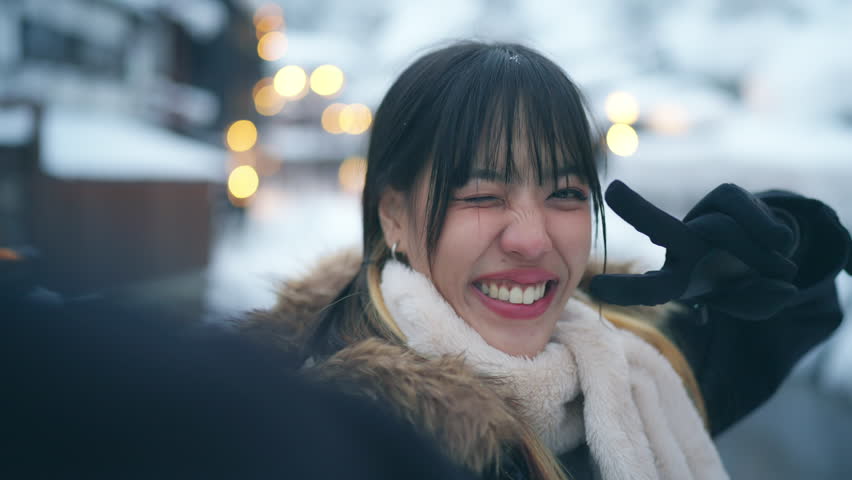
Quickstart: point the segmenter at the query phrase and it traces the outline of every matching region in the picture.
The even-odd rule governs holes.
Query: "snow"
[[[308,69],[309,74],[311,68],[323,64],[333,64],[343,69],[345,73],[359,67],[363,68],[364,59],[361,55],[361,47],[357,41],[328,33],[299,30],[287,31],[287,54],[279,61],[265,63],[270,67],[268,74],[273,74],[285,64],[296,64]]]
[[[793,34],[777,39],[779,45],[760,62],[753,66],[746,80],[750,90],[757,92],[756,98],[751,102],[755,108],[773,115],[781,115],[795,118],[801,122],[824,119],[837,119],[852,112],[852,55],[843,52],[852,42],[852,32],[847,25],[830,25],[801,29]]]
[[[345,157],[340,152],[347,152],[347,155],[364,154],[367,150],[367,135],[332,134],[323,130],[303,125],[268,126],[262,133],[264,150],[274,154],[288,162],[311,162],[318,158],[325,160],[341,160]]]
[[[132,9],[143,12],[161,12],[183,27],[188,33],[203,41],[210,40],[221,32],[227,22],[228,12],[224,4],[219,0],[182,0],[178,2],[167,0],[112,0],[115,2]]]
[[[25,144],[30,141],[34,132],[35,120],[35,115],[31,108],[24,106],[15,106],[17,107],[0,108],[0,145],[7,146],[20,146]]]
[[[852,324],[849,320],[848,312],[852,311],[852,277],[842,274],[837,279],[838,292],[841,299],[845,299],[841,306],[847,315],[847,319],[839,328],[825,348],[822,360],[822,382],[824,387],[841,395],[852,401],[852,381],[850,381],[850,372],[852,372]]]
[[[73,36],[91,40],[95,43],[108,44],[114,44],[121,41],[131,27],[127,19],[110,6],[106,7],[89,2],[77,1],[28,0],[25,4],[25,14],[41,23],[46,23],[53,29]]]
[[[164,1],[160,3],[173,20],[184,26],[189,33],[202,40],[209,40],[216,36],[224,27],[227,20],[228,13],[225,6],[218,0],[184,0],[180,2]]]
[[[381,31],[377,33],[376,45],[378,55],[390,64],[403,60],[408,60],[412,53],[436,44],[446,39],[462,38],[459,34],[470,30],[473,23],[482,12],[485,5],[481,0],[458,1],[454,0],[434,0],[430,2],[391,2],[391,10],[387,23]]]
[[[207,306],[218,316],[227,316],[251,309],[268,308],[274,304],[276,289],[283,280],[306,273],[319,258],[344,248],[359,246],[361,239],[360,199],[356,196],[330,190],[327,186],[316,186],[309,177],[298,184],[286,188],[273,182],[261,185],[241,225],[233,225],[214,247],[208,272]]]
[[[68,179],[135,181],[144,180],[179,181],[204,181],[219,182],[224,180],[226,160],[225,151],[128,117],[112,114],[55,107],[46,110],[43,114],[41,140],[41,167],[48,175]]]
[[[640,104],[640,114],[645,118],[654,114],[658,108],[675,106],[686,113],[687,128],[693,128],[715,123],[738,113],[736,109],[740,108],[731,96],[694,79],[656,73],[646,74],[626,74],[615,81],[610,80],[586,93],[592,104],[592,111],[595,117],[602,120],[606,119],[604,104],[607,96],[614,91],[628,92]]]

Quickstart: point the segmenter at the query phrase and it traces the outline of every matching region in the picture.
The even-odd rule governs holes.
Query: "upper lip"
[[[486,280],[507,280],[521,284],[536,284],[551,280],[557,280],[560,278],[555,274],[546,270],[538,268],[527,268],[523,269],[513,269],[490,273],[479,277],[474,281],[479,282]]]

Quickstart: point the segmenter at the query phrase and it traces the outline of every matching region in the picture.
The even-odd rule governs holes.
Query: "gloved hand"
[[[807,289],[827,279],[832,280],[843,269],[852,276],[852,239],[848,230],[843,226],[834,210],[819,200],[808,198],[787,191],[769,190],[755,195],[775,212],[784,212],[795,218],[801,233],[798,247],[791,258],[798,267],[798,271],[793,283],[800,289]]]
[[[705,305],[740,318],[757,320],[769,317],[781,310],[798,291],[793,282],[798,268],[789,258],[797,247],[797,225],[792,216],[774,212],[753,195],[734,184],[723,184],[709,193],[680,221],[650,203],[619,181],[614,181],[606,191],[605,200],[615,212],[656,244],[666,248],[666,260],[660,270],[634,275],[598,275],[593,278],[590,285],[592,295],[606,302],[622,305],[654,305],[677,299]]]

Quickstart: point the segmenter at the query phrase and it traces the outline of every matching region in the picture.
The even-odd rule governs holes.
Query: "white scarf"
[[[627,331],[616,329],[591,308],[575,299],[570,300],[557,325],[551,342],[534,358],[511,356],[487,344],[483,338],[454,312],[426,277],[397,262],[389,261],[383,269],[381,289],[388,310],[404,334],[410,347],[426,357],[463,354],[468,364],[478,372],[505,378],[513,396],[519,400],[527,421],[553,451],[563,453],[586,442],[604,480],[712,480],[728,478],[717,451],[679,377],[665,358],[647,343]]]

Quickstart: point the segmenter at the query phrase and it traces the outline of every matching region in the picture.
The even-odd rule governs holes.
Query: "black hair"
[[[561,68],[538,52],[517,44],[466,41],[434,51],[418,59],[402,73],[390,89],[376,112],[369,150],[366,184],[363,196],[363,236],[365,256],[375,255],[384,241],[377,208],[382,194],[389,188],[408,193],[412,191],[421,175],[428,183],[426,245],[430,262],[440,236],[452,192],[467,182],[474,167],[499,172],[507,183],[517,176],[519,166],[512,157],[518,152],[517,139],[523,139],[524,156],[531,160],[536,180],[541,183],[549,179],[557,180],[562,169],[568,167],[590,188],[595,216],[601,226],[605,245],[606,237],[601,188],[597,173],[598,145],[594,140],[583,97],[575,85]]]

